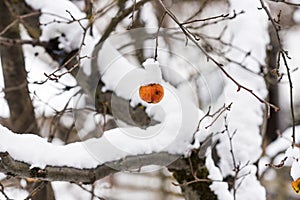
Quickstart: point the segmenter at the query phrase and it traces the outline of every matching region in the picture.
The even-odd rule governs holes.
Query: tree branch
[[[288,65],[287,58],[291,59],[290,58],[288,55],[287,51],[283,49],[281,40],[279,35],[280,27],[281,29],[279,22],[281,20],[276,21],[272,16],[269,10],[265,5],[263,1],[264,0],[260,0],[261,5],[263,10],[264,10],[268,17],[275,31],[279,46],[279,53],[277,65],[277,69],[279,69],[280,65],[280,57],[282,57],[287,74],[288,77],[290,97],[290,105],[292,121],[292,129],[293,147],[295,144],[295,128],[296,124],[294,111],[293,92],[293,85],[291,76],[290,69]],[[278,19],[280,16],[281,15],[278,15]]]
[[[241,90],[242,89],[249,93],[253,96],[260,102],[266,105],[267,106],[267,110],[271,110],[269,109],[272,108],[276,111],[279,111],[279,108],[264,99],[260,97],[255,93],[254,94],[253,90],[241,84],[230,75],[225,69],[222,63],[220,63],[213,57],[201,46],[199,44],[197,40],[193,34],[189,31],[187,27],[185,27],[183,23],[180,22],[177,18],[165,5],[162,1],[163,0],[158,0],[159,3],[163,9],[167,14],[179,27],[188,39],[192,41],[201,51],[206,56],[208,61],[210,60],[221,70],[224,75],[228,78],[238,87],[237,92]]]
[[[300,3],[293,3],[286,0],[270,0],[270,1],[278,3],[282,3],[292,6],[300,6]]]
[[[113,168],[119,168],[124,171],[129,170],[139,169],[143,166],[152,165],[163,165],[166,159],[175,159],[179,157],[178,155],[172,155],[166,152],[156,153],[145,155],[129,156],[123,159],[118,160],[106,163],[90,169],[81,169],[72,167],[62,166],[47,166],[43,169],[37,168],[38,167],[31,168],[30,164],[16,160],[7,152],[0,152],[0,172],[4,173],[8,175],[21,177],[24,178],[35,178],[40,180],[53,181],[59,181],[78,182],[86,184],[90,184],[111,174],[119,171]],[[34,152],[31,153],[34,155]]]

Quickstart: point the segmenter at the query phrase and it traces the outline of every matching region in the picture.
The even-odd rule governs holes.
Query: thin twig
[[[278,14],[278,18],[279,18],[276,22],[275,20],[272,16],[270,12],[264,3],[264,1],[262,0],[260,0],[261,5],[263,10],[264,10],[268,17],[275,31],[277,40],[280,47],[280,50],[277,63],[277,69],[279,69],[280,63],[280,57],[283,59],[284,65],[286,69],[287,74],[289,83],[290,103],[291,114],[292,120],[292,135],[293,141],[292,146],[294,146],[295,142],[295,128],[296,124],[294,111],[293,92],[293,85],[291,76],[290,69],[287,62],[287,58],[291,59],[290,58],[287,53],[287,51],[283,49],[280,37],[279,35],[280,27],[279,23],[280,19],[280,13]]]
[[[204,0],[204,1],[201,5],[198,11],[196,12],[191,16],[187,19],[185,20],[188,21],[192,19],[202,12],[206,6],[209,2],[209,0]]]
[[[173,182],[171,183],[175,186],[185,186],[196,183],[203,182],[209,183],[214,182],[223,182],[220,180],[216,180],[206,179],[202,179],[196,178],[198,179],[195,179],[191,181],[185,182],[181,184]]]
[[[220,18],[224,19],[224,18],[229,16],[229,14],[220,14],[220,15],[209,17],[201,19],[197,19],[184,22],[181,23],[184,25],[197,22],[202,22],[206,21]]]
[[[207,58],[208,62],[210,60],[222,71],[224,75],[232,81],[238,88],[237,87],[237,92],[241,90],[242,89],[249,93],[256,98],[259,102],[263,103],[267,106],[267,110],[271,109],[270,108],[270,107],[274,109],[275,111],[279,111],[279,107],[276,106],[272,104],[266,100],[260,97],[255,93],[254,93],[252,89],[250,89],[245,86],[241,84],[232,77],[224,68],[223,64],[220,63],[215,59],[201,46],[199,44],[195,38],[190,32],[177,18],[165,5],[162,1],[163,0],[158,0],[159,3],[164,10],[168,15],[180,28],[187,38],[193,42],[203,53]]]
[[[17,45],[24,45],[28,44],[26,45],[39,46],[44,47],[48,44],[45,42],[43,42],[36,39],[32,39],[28,40],[24,39],[14,39],[3,37],[0,36],[0,45],[12,46]]]
[[[164,18],[165,17],[167,13],[165,12],[164,12],[160,20],[158,29],[157,29],[155,41],[155,47],[154,60],[157,61],[158,51],[158,42],[159,32],[163,22]]]
[[[131,20],[131,25],[130,23],[129,28],[131,28],[133,26],[134,22],[135,18],[134,20],[134,16],[136,9],[136,0],[133,0],[132,13],[130,17],[129,17]]]
[[[216,121],[221,115],[223,113],[227,110],[229,111],[233,102],[231,102],[227,107],[225,103],[223,106],[213,113],[211,113],[211,106],[209,106],[207,113],[200,119],[198,123],[197,128],[194,133],[194,137],[196,133],[200,130],[200,126],[203,120],[208,117],[213,118],[216,114],[217,116],[209,125],[205,127],[206,129],[214,124]]]
[[[85,17],[81,19],[77,19],[73,16],[69,10],[66,10],[66,11],[70,16],[72,19],[72,24],[74,22],[78,22],[78,23],[83,30],[86,31],[86,26],[85,28],[81,22],[81,20],[86,19],[86,17]]]
[[[228,140],[229,140],[231,159],[232,157],[234,175],[232,184],[233,188],[233,196],[234,200],[236,200],[236,194],[238,189],[242,183],[245,177],[246,176],[250,174],[250,172],[242,175],[240,177],[239,175],[242,169],[246,167],[249,163],[248,161],[245,165],[241,166],[240,161],[238,164],[234,153],[233,139],[237,132],[235,129],[233,133],[230,133],[227,120],[227,116],[224,117],[225,123],[225,131],[227,134]],[[237,180],[241,179],[242,177],[242,179],[237,186]]]
[[[224,104],[222,108],[220,108],[217,112],[212,115],[213,118],[215,114],[216,115],[217,115],[212,121],[210,124],[205,127],[205,129],[206,129],[212,126],[222,114],[226,111],[230,111],[231,107],[233,103],[232,101],[227,107],[225,104]]]
[[[4,34],[12,27],[17,23],[20,22],[20,19],[23,19],[31,17],[37,15],[41,14],[41,12],[40,11],[36,11],[34,12],[33,12],[26,14],[18,16],[16,16],[18,17],[9,24],[0,32],[0,36]]]
[[[282,160],[281,161],[279,164],[274,164],[270,163],[264,165],[270,167],[277,169],[282,168],[284,166],[285,162],[286,161],[288,157],[286,157]]]
[[[223,14],[223,17],[222,15],[215,17],[215,20],[210,20],[200,19],[200,21],[196,20],[192,20],[191,22],[193,23],[198,22],[205,22],[200,25],[196,26],[189,25],[185,28],[192,29],[200,29],[205,27],[209,25],[217,24],[223,22],[227,20],[231,20],[235,18],[239,15],[246,13],[244,12],[246,11],[242,10],[238,12],[237,12],[234,10],[232,15],[228,14]],[[184,24],[187,22],[185,22],[181,23]],[[188,24],[192,24],[190,23],[188,23]]]
[[[268,0],[270,1],[278,3],[282,3],[293,6],[300,6],[300,3],[294,3],[284,0]]]
[[[0,191],[2,194],[6,199],[7,200],[11,200],[13,199],[9,198],[7,194],[5,193],[3,184],[0,182]]]
[[[106,200],[104,198],[99,196],[94,193],[94,187],[92,183],[92,190],[89,190],[82,185],[83,184],[77,183],[75,184],[78,186],[83,190],[90,193],[92,196],[93,197],[95,197],[100,200]],[[93,199],[92,197],[91,199]]]

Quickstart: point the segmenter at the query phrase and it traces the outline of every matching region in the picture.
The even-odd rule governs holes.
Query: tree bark
[[[25,64],[22,46],[18,45],[11,46],[0,46],[1,56],[5,88],[5,97],[7,101],[9,107],[10,113],[11,128],[14,132],[19,133],[29,132],[38,134],[38,130],[33,107],[32,102],[30,98],[28,87],[27,77],[27,73],[25,69]],[[10,11],[13,8],[8,8],[5,1],[0,1],[0,31],[4,30],[8,25],[12,23],[15,18]],[[9,28],[3,36],[9,38],[16,39],[20,39],[19,27],[19,23],[17,23],[10,28]]]
[[[173,172],[173,176],[179,183],[183,193],[186,200],[194,200],[198,199],[205,200],[217,200],[217,196],[211,191],[209,187],[211,183],[209,179],[207,178],[209,174],[207,169],[205,165],[205,158],[199,158],[198,154],[195,150],[189,158],[183,158],[179,159],[166,168],[171,172]],[[199,179],[206,180],[208,181],[196,181],[195,177]]]
[[[37,167],[31,168],[31,164],[21,161],[16,160],[7,152],[0,152],[0,172],[13,176],[25,178],[34,178],[38,180],[51,181],[59,181],[76,182],[80,182],[86,184],[91,184],[113,173],[116,173],[120,171],[135,171],[143,166],[154,165],[164,165],[167,160],[174,160],[179,157],[179,155],[175,155],[164,152],[131,156],[117,160],[112,161],[100,164],[94,168],[87,168],[81,169],[73,167],[63,166],[58,166],[48,165],[42,169]],[[181,165],[176,167],[177,170]],[[176,165],[171,165],[174,167]]]
[[[272,26],[269,26],[268,30],[269,30],[270,41],[269,45],[270,47],[268,51],[267,52],[267,57],[266,62],[268,69],[268,73],[266,77],[267,85],[268,85],[269,99],[270,102],[276,105],[279,105],[278,88],[278,83],[277,81],[278,77],[276,72],[277,68],[277,64],[278,56],[280,48],[280,45],[277,40],[275,31],[274,30]],[[270,111],[270,116],[267,122],[266,136],[267,142],[268,144],[277,138],[277,134],[276,133],[279,128],[280,130],[279,117],[280,112],[275,112],[273,108]]]
[[[10,114],[11,129],[17,133],[24,133],[28,132],[38,134],[38,128],[33,106],[29,93],[28,87],[27,74],[25,67],[25,61],[22,46],[18,45],[13,45],[11,46],[0,46],[1,58],[5,88],[5,97],[9,106]],[[12,25],[12,22],[21,14],[28,13],[29,8],[24,1],[16,1],[0,1],[0,31],[4,30],[7,26]],[[31,200],[54,200],[54,193],[51,184],[46,181],[41,188],[32,196]],[[2,36],[13,39],[20,39],[19,23],[14,23]],[[38,37],[39,33],[30,28],[25,21],[30,21],[30,19],[27,19],[22,22],[29,34],[33,37]],[[31,184],[32,191],[36,188],[35,184]],[[34,20],[31,21],[34,25]]]

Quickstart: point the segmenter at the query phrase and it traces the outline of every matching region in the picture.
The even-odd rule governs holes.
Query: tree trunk
[[[20,133],[29,132],[38,134],[38,130],[33,107],[29,94],[27,80],[27,73],[25,70],[25,64],[22,46],[18,45],[11,46],[0,46],[1,56],[5,88],[5,97],[7,101],[10,111],[11,129],[15,132]],[[5,1],[0,1],[0,29],[1,31],[6,27],[14,20],[14,16],[10,13],[10,9],[6,6]],[[6,31],[6,33],[2,36],[4,37],[16,39],[20,39],[19,26],[18,22],[16,24]]]
[[[278,90],[278,85],[277,81],[278,77],[276,72],[277,66],[277,61],[280,48],[276,35],[274,28],[270,25],[268,29],[269,29],[270,43],[269,42],[270,47],[267,52],[267,57],[266,62],[268,69],[268,73],[266,79],[268,87],[269,95],[269,101],[275,105],[279,105]],[[277,134],[276,133],[279,128],[280,130],[279,123],[279,112],[275,112],[273,108],[270,111],[270,117],[267,122],[266,136],[267,142],[268,144],[277,138]]]
[[[173,173],[174,178],[177,180],[180,185],[183,194],[186,200],[199,200],[197,199],[206,200],[217,200],[217,196],[211,191],[209,187],[211,183],[207,178],[209,174],[207,169],[205,165],[205,159],[200,159],[197,152],[193,152],[189,158],[185,158],[179,159],[167,167],[169,171]],[[195,176],[200,179],[207,179],[207,182],[203,181],[195,182],[192,183],[191,181],[195,181]]]
[[[22,46],[18,45],[11,46],[0,46],[1,58],[5,88],[5,97],[9,106],[11,128],[14,132],[21,133],[28,132],[38,134],[38,128],[31,99],[29,94],[27,78],[27,73],[25,69],[25,64]],[[0,31],[4,30],[9,25],[17,18],[15,16],[28,12],[29,7],[27,7],[24,1],[10,1],[0,1]],[[45,182],[41,188],[36,189],[35,184],[28,184],[32,186],[32,191],[35,192],[31,199],[34,200],[54,200],[54,193],[50,183]],[[0,36],[15,39],[20,39],[19,23],[16,23]],[[39,36],[33,31],[33,29],[27,29],[31,36]],[[28,23],[24,19],[24,23]]]

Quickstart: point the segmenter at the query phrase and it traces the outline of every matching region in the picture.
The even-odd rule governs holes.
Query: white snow
[[[143,64],[144,67],[146,72],[146,76],[144,77],[143,84],[148,85],[146,84],[157,83],[161,83],[162,81],[162,74],[158,61],[156,61],[152,58],[148,58]]]
[[[300,22],[300,9],[297,9],[294,14],[293,18],[297,24],[298,23]]]
[[[30,91],[37,116],[45,115],[46,116],[51,116],[57,110],[59,111],[63,109],[70,98],[74,95],[75,91],[72,89],[68,91],[64,91],[65,86],[69,86],[71,87],[76,86],[76,80],[69,74],[64,75],[58,82],[48,81],[42,84],[35,84],[34,81],[40,82],[45,80],[46,78],[43,73],[50,74],[55,70],[49,67],[49,63],[43,61],[38,58],[34,57],[29,51],[25,51],[25,59],[26,69],[29,73],[28,74],[28,80],[30,84],[28,86]],[[62,73],[66,70],[62,70],[58,73]],[[67,107],[70,108],[71,104]]]
[[[233,196],[228,189],[228,187],[229,187],[227,182],[223,182],[223,177],[219,168],[215,166],[211,153],[211,149],[210,148],[207,150],[206,157],[206,162],[205,164],[209,172],[209,174],[208,178],[214,181],[212,183],[210,186],[210,187],[218,197],[219,200],[232,200],[234,199]]]
[[[153,8],[153,4],[149,3],[147,3],[142,7],[141,12],[141,18],[144,22],[146,27],[153,28],[154,28],[158,27],[158,23],[157,18],[155,14],[155,8]]]
[[[34,166],[45,167],[46,165],[63,166],[82,168],[92,168],[105,162],[121,159],[129,155],[147,154],[155,152],[167,151],[172,154],[184,154],[189,151],[188,147],[191,141],[193,131],[197,125],[184,120],[178,124],[176,123],[181,120],[181,113],[176,112],[169,112],[163,124],[156,125],[145,130],[134,128],[113,129],[105,132],[103,137],[96,139],[91,139],[84,142],[79,142],[70,144],[63,146],[56,145],[46,142],[46,140],[35,135],[27,134],[18,135],[13,133],[6,128],[0,126],[0,151],[3,152],[7,151],[14,159],[26,162]],[[183,114],[193,116],[198,119],[198,113],[185,113]],[[147,140],[141,138],[141,136],[146,137]],[[152,137],[148,139],[149,133]],[[175,106],[169,108],[176,108],[176,103]],[[18,150],[22,147],[22,151]],[[15,148],[16,145],[20,148]],[[131,136],[136,135],[136,137]]]
[[[49,1],[33,0],[26,0],[26,3],[33,7],[33,8],[37,10],[41,10],[42,14],[40,17],[40,21],[42,30],[42,34],[40,38],[43,42],[43,40],[47,41],[52,38],[59,37],[59,41],[61,42],[60,47],[68,51],[68,52],[79,47],[81,40],[78,38],[82,38],[83,30],[80,26],[78,22],[67,23],[73,20],[68,12],[70,12],[72,16],[76,19],[83,19],[85,16],[85,14],[79,10],[79,8],[71,2],[66,0],[53,0]],[[87,23],[87,20],[80,20],[84,27]],[[55,23],[56,20],[62,23]],[[63,33],[66,36],[62,36]]]
[[[266,154],[267,158],[274,158],[273,164],[279,164],[286,156],[287,158],[284,163],[284,166],[291,166],[291,172],[290,172],[293,179],[295,180],[300,177],[300,167],[299,163],[300,155],[300,148],[297,146],[292,147],[292,127],[289,127],[288,129],[283,132],[281,136],[269,145],[266,150]],[[300,126],[296,126],[295,129],[295,140],[296,144],[300,144],[300,136],[299,134],[300,130]],[[268,163],[269,162],[265,162],[261,164],[263,165]]]
[[[287,157],[286,161],[285,162],[285,166],[291,166],[291,170],[290,173],[293,180],[297,180],[300,176],[300,162],[299,164],[300,156],[300,150],[299,146],[292,146],[292,127],[290,127],[282,133],[282,136],[280,137],[272,143],[271,143],[267,149],[267,155],[271,157],[277,156],[274,158],[278,161],[273,161],[279,163],[283,158]],[[295,140],[296,144],[300,144],[300,133],[299,135],[300,130],[300,126],[296,126],[295,129]],[[283,151],[286,150],[284,154],[278,154]]]
[[[147,105],[147,112],[162,123],[155,126],[149,127],[146,130],[135,127],[127,128],[118,128],[105,132],[103,137],[98,139],[93,139],[64,146],[47,143],[46,140],[30,134],[24,135],[15,135],[5,128],[1,126],[1,151],[8,151],[13,158],[22,161],[27,162],[33,166],[45,167],[46,165],[67,166],[91,168],[108,161],[116,160],[131,155],[146,154],[156,152],[166,151],[172,154],[187,154],[191,148],[190,144],[199,119],[203,114],[195,105],[177,91],[174,87],[167,83],[162,81],[162,77],[159,63],[149,59],[144,63],[145,69],[137,67],[131,64],[112,47],[109,43],[105,43],[103,50],[99,52],[98,63],[100,67],[103,82],[105,83],[105,89],[114,91],[117,95],[127,99],[132,99],[131,104],[136,104],[139,102],[145,105],[146,103],[139,99],[137,93],[139,86],[149,83],[161,83],[165,89],[165,94],[163,99],[158,105]],[[77,39],[84,33],[78,22],[66,24],[73,18],[64,10],[67,8],[75,19],[79,19],[84,18],[84,14],[73,4],[68,1],[45,1],[27,0],[26,2],[36,9],[41,9],[42,13],[40,19],[41,23],[50,23],[43,27],[42,25],[42,33],[41,40],[48,40],[52,38],[58,37],[61,43],[60,47],[67,51],[73,50],[79,47],[81,41]],[[40,98],[42,103],[47,102],[50,111],[46,111],[51,115],[52,108],[59,110],[65,105],[62,100],[67,101],[72,93],[65,92],[62,98],[55,97],[59,90],[55,84],[48,83],[42,85],[30,84],[30,91],[35,93]],[[32,82],[42,78],[44,73],[50,74],[52,70],[48,68],[47,63],[40,64],[40,60],[33,57],[31,52],[26,50],[26,66],[29,73],[29,81]],[[93,124],[86,124],[94,120],[86,120],[84,127],[87,128],[78,131],[86,132],[95,127]],[[59,81],[67,80],[65,84],[69,84],[74,81],[68,74]],[[87,43],[94,45],[97,40],[87,36]],[[92,45],[82,50],[86,50],[86,55],[91,55]],[[90,68],[86,69],[90,61],[83,66],[86,74],[90,74]],[[24,150],[21,152],[17,151],[13,146],[20,146]],[[51,23],[54,20],[63,21],[60,23]],[[82,25],[86,25],[86,21],[81,21]],[[39,113],[45,114],[45,110],[41,110]],[[35,106],[43,108],[35,102]],[[52,104],[52,98],[57,98]],[[35,151],[36,148],[41,149],[41,151]],[[39,64],[39,68],[35,67]]]
[[[58,146],[46,142],[46,140],[33,135],[15,135],[8,130],[2,127],[0,144],[1,150],[9,152],[15,159],[30,163],[34,166],[44,167],[48,165],[63,166],[61,165],[83,168],[91,168],[106,162],[120,159],[130,155],[146,154],[165,151],[171,154],[188,154],[190,146],[198,121],[203,114],[201,111],[196,108],[194,104],[176,91],[177,90],[167,83],[163,82],[162,84],[165,88],[165,95],[162,101],[156,105],[148,106],[147,111],[156,119],[163,121],[160,124],[143,129],[135,127],[113,129],[105,132],[103,138],[91,139],[81,143],[75,143],[64,146]],[[112,77],[117,78],[112,64],[112,69],[106,70],[103,75],[103,80],[111,80]],[[11,145],[13,140],[17,146],[22,147],[23,151],[19,152]],[[141,68],[135,75],[142,78],[145,73]],[[123,60],[123,66],[126,66],[126,60]],[[133,81],[137,79],[129,79],[128,82]],[[33,151],[37,148],[42,151]],[[90,130],[81,129],[82,132]],[[128,98],[127,93],[123,97]],[[91,120],[87,120],[86,123],[91,122]],[[157,67],[156,63],[153,67]],[[157,73],[157,69],[153,72]],[[129,73],[124,72],[125,75]]]
[[[66,166],[71,166],[81,168],[91,168],[106,162],[120,159],[130,155],[146,154],[165,151],[171,154],[187,155],[192,147],[190,144],[193,139],[193,134],[196,129],[198,121],[204,114],[190,100],[180,93],[171,85],[161,80],[161,74],[158,62],[154,62],[154,60],[147,60],[144,64],[145,69],[135,67],[131,64],[123,57],[107,42],[103,47],[99,54],[98,60],[103,81],[107,90],[115,91],[117,95],[127,99],[132,98],[138,87],[146,81],[155,82],[160,82],[165,89],[164,97],[160,103],[155,105],[147,105],[147,112],[162,123],[145,129],[141,129],[136,127],[120,128],[113,129],[105,132],[102,138],[95,139],[91,139],[84,142],[75,143],[64,146],[53,145],[38,137],[33,135],[16,135],[2,127],[1,139],[0,143],[1,151],[8,151],[15,159],[30,163],[31,165],[43,167],[47,165]],[[15,144],[19,144],[24,150],[20,152],[10,145],[13,140]],[[83,127],[95,127],[87,124]],[[141,100],[134,99],[133,101],[139,101],[144,104]],[[78,130],[83,132],[91,129],[86,130],[84,129]],[[91,122],[93,120],[86,120],[86,123]],[[42,151],[33,151],[37,148]]]
[[[0,174],[0,180],[4,179],[6,176],[5,174],[1,173]]]
[[[102,137],[65,145],[49,143],[44,139],[32,134],[17,135],[0,125],[0,152],[7,152],[16,160],[27,162],[33,167],[37,166],[42,168],[48,165],[82,168],[93,168],[103,163],[120,159],[132,155],[149,154],[155,152],[167,152],[171,154],[188,155],[191,149],[198,146],[210,133],[202,129],[208,121],[202,123],[199,132],[195,134],[195,143],[191,145],[198,121],[203,115],[202,111],[196,107],[197,102],[194,98],[191,86],[182,82],[190,77],[197,69],[188,70],[181,66],[186,66],[187,60],[173,59],[169,60],[170,56],[160,52],[158,59],[165,60],[161,67],[157,61],[149,59],[141,66],[136,66],[127,60],[107,41],[99,53],[97,62],[100,69],[102,80],[105,84],[103,91],[109,90],[114,92],[119,96],[130,101],[131,105],[141,104],[147,106],[146,111],[153,118],[162,123],[143,129],[136,127],[120,127],[104,132]],[[249,93],[243,90],[236,92],[237,86],[225,77],[225,103],[233,102],[232,108],[227,117],[230,131],[238,130],[232,141],[236,162],[242,165],[249,163],[239,174],[247,174],[244,179],[239,179],[236,184],[242,183],[237,191],[237,199],[255,199],[259,200],[266,199],[266,192],[255,176],[257,169],[253,164],[260,157],[262,152],[261,148],[262,140],[260,133],[260,126],[263,122],[263,105]],[[60,47],[69,52],[80,47],[83,30],[78,22],[68,23],[72,19],[66,9],[77,19],[82,19],[86,16],[72,2],[65,0],[53,0],[49,1],[33,0],[26,0],[26,2],[43,13],[40,18],[41,22],[49,25],[41,26],[43,32],[40,40],[48,40],[59,36]],[[246,10],[244,14],[229,22],[228,29],[232,35],[234,44],[248,51],[262,63],[264,63],[266,46],[268,42],[267,24],[268,19],[264,11],[256,9],[261,6],[258,0],[230,0],[231,11]],[[221,200],[233,200],[233,192],[228,190],[228,184],[221,180],[228,175],[233,175],[233,163],[230,151],[229,140],[227,134],[219,134],[212,139],[221,141],[217,146],[220,158],[220,162],[218,166],[213,161],[210,148],[206,153],[206,165],[209,171],[209,178],[215,180],[210,187]],[[61,93],[64,85],[73,86],[77,82],[69,74],[59,80],[60,84],[48,82],[41,85],[29,84],[30,91],[35,93],[41,100],[34,100],[34,105],[38,114],[52,115],[54,110],[61,110],[75,91]],[[283,136],[270,145],[266,151],[267,156],[258,164],[262,165],[281,151],[286,151],[275,158],[274,162],[280,161],[283,157],[288,156],[285,164],[291,166],[291,175],[294,180],[300,177],[300,148],[291,146],[291,129],[287,129]],[[252,74],[233,64],[224,67],[239,83],[251,89],[261,98],[265,98],[267,94],[266,88],[263,78]],[[53,70],[49,67],[49,63],[34,57],[33,53],[37,48],[25,47],[26,68],[29,72],[28,76],[30,82],[37,81],[44,78],[44,73],[50,74]],[[138,92],[139,86],[149,83],[159,83],[165,88],[165,96],[159,104],[148,104],[140,99]],[[95,30],[94,37],[87,35],[80,56],[90,56],[94,47],[100,36]],[[151,4],[146,4],[142,10],[142,18],[146,21],[147,27],[157,27],[157,19],[152,15],[147,14],[155,12]],[[94,123],[94,113],[91,112],[86,119],[84,126],[79,132],[83,136],[96,127]],[[288,36],[287,44],[292,50],[290,54],[296,54],[298,45],[297,35],[299,31]],[[68,184],[54,181],[53,186],[55,191],[61,194],[70,189],[76,193],[76,189]],[[0,103],[1,117],[9,117],[9,112],[1,91],[0,96]],[[242,63],[253,71],[260,71],[258,63],[249,57]],[[189,52],[189,59],[193,59],[206,66],[211,67],[202,56],[196,57],[197,52]],[[82,64],[85,75],[91,75],[91,59],[83,59]],[[243,54],[234,50],[229,52],[227,56],[241,60],[245,58]],[[291,66],[296,66],[298,62],[297,56],[292,56]],[[4,88],[1,66],[0,68],[0,88]],[[26,195],[21,190],[8,193]],[[60,199],[74,199],[74,196],[66,195]],[[295,21],[299,20],[299,10],[294,15]],[[299,126],[296,130],[297,141],[299,142]],[[295,88],[300,87],[294,75],[293,80],[296,84]],[[87,25],[88,20],[80,20],[83,26]],[[179,84],[178,88],[174,88],[170,83]],[[70,125],[73,121],[68,119],[65,124]],[[161,70],[168,81],[163,80]],[[61,23],[50,23],[54,20],[61,21]],[[165,43],[159,41],[159,48]],[[87,193],[83,198],[89,198]],[[219,101],[224,101],[223,96]],[[57,64],[51,64],[57,68]]]
[[[283,44],[285,49],[288,50],[288,55],[293,59],[288,59],[288,63],[291,71],[292,71],[298,67],[299,67],[300,59],[298,55],[300,42],[298,38],[300,31],[299,27],[297,27],[287,32],[285,32],[284,42]],[[300,82],[298,77],[300,76],[300,70],[295,70],[291,75],[292,80],[294,88],[294,92],[294,99],[300,99],[300,94],[297,92],[295,92],[296,91],[299,91],[300,87]],[[282,81],[281,88],[282,88],[280,92],[281,92],[284,98],[282,99],[287,100],[283,103],[289,103],[289,90],[288,77],[284,76]],[[280,72],[282,72],[286,73],[286,69],[283,64],[282,62],[281,65]]]
[[[1,112],[0,113],[0,117],[7,118],[11,115],[9,113],[9,109],[7,103],[7,102],[4,97],[4,91],[1,90],[3,90],[5,86],[4,83],[2,67],[1,56],[0,59],[0,108]]]
[[[132,91],[127,91],[133,89],[142,82],[138,75],[140,73],[145,73],[145,71],[141,69],[136,69],[137,67],[131,64],[122,56],[117,51],[112,45],[107,42],[106,41],[103,45],[102,49],[99,53],[98,58],[98,65],[100,68],[101,75],[102,80],[105,84],[105,88],[102,90],[108,90],[115,91],[117,95],[122,97],[126,99],[130,99],[130,94],[131,96]],[[126,86],[126,88],[122,88],[122,83],[127,84],[131,84]],[[110,76],[104,74],[115,74],[112,80]],[[118,87],[121,87],[119,90]],[[122,90],[125,89],[125,91]]]
[[[298,150],[298,160],[294,160],[294,161],[291,167],[291,173],[290,171],[291,177],[292,177],[294,181],[298,179],[299,177],[300,179],[300,170],[299,155],[299,148]]]
[[[248,165],[240,172],[239,176],[245,173],[246,168],[250,174],[243,179],[239,179],[236,183],[237,186],[241,180],[243,182],[237,190],[236,199],[266,199],[266,194],[265,190],[260,184],[255,175],[257,169],[253,164],[260,156],[262,152],[261,148],[262,140],[259,127],[263,122],[263,111],[264,105],[262,104],[249,93],[242,89],[237,93],[238,87],[230,80],[225,77],[225,102],[233,102],[232,108],[227,115],[227,119],[230,133],[237,131],[232,140],[235,161],[241,166]],[[251,51],[252,55],[258,59],[263,64],[265,57],[265,49],[268,42],[268,36],[267,27],[268,19],[264,12],[257,9],[260,6],[259,1],[247,0],[248,1],[230,0],[231,9],[236,11],[245,10],[245,14],[239,16],[235,19],[230,21],[228,25],[228,29],[233,37],[232,43],[247,51]],[[230,75],[241,84],[250,89],[261,98],[266,98],[267,92],[263,77],[256,76],[234,64],[230,64],[225,68]],[[231,157],[229,139],[227,134],[219,134],[213,139],[219,139],[220,143],[216,146],[219,153],[220,159],[219,167],[223,177],[234,174],[233,158]],[[248,57],[243,63],[250,69],[254,71],[259,71],[259,64],[254,60]],[[243,53],[233,50],[228,53],[228,56],[241,61],[244,57]]]
[[[182,95],[171,85],[163,81],[161,82],[161,74],[158,63],[151,59],[149,59],[143,64],[146,70],[133,66],[112,47],[109,42],[105,42],[102,49],[99,53],[98,60],[103,81],[106,89],[113,90],[117,95],[126,99],[130,99],[135,103],[139,102],[145,105],[145,103],[139,99],[133,99],[138,95],[132,95],[133,93],[137,93],[139,86],[146,82],[160,82],[165,89],[165,93],[164,97],[160,103],[155,105],[148,104],[146,111],[157,120],[162,121],[160,125],[150,127],[145,131],[138,128],[132,128],[125,130],[125,132],[129,130],[130,134],[145,136],[150,135],[159,130],[157,135],[139,144],[139,139],[128,137],[117,129],[107,131],[117,133],[116,137],[121,138],[122,141],[128,141],[116,146],[124,151],[128,151],[128,144],[135,144],[136,148],[132,153],[133,154],[140,152],[142,153],[160,150],[164,149],[166,146],[168,152],[174,154],[179,153],[179,154],[187,152],[187,147],[191,141],[199,118],[203,114],[193,103]],[[157,147],[151,150],[147,149],[153,145],[146,145],[145,142],[154,143],[152,144]],[[109,135],[115,135],[110,133]]]
[[[239,179],[237,182],[237,186],[239,185],[238,189],[237,187],[236,199],[244,199],[248,200],[257,199],[266,199],[266,191],[259,181],[256,176],[257,167],[253,165],[250,165],[242,169],[239,175]],[[243,176],[246,178],[241,178]]]
[[[11,187],[5,187],[4,190],[5,194],[7,194],[7,195],[10,199],[21,200],[25,199],[28,195],[29,193],[25,190],[17,188]],[[3,200],[8,200],[3,196],[0,192],[0,199]]]
[[[47,142],[47,140],[38,136],[30,134],[15,134],[6,128],[0,125],[0,134],[1,142],[0,152],[8,152],[15,160],[23,161],[35,166],[57,165],[58,166],[71,166],[80,168],[87,167],[96,167],[99,163],[86,151],[85,146],[81,143],[73,143],[68,145],[62,146],[55,145]],[[38,149],[40,151],[35,151]],[[22,149],[22,151],[19,150]]]
[[[62,182],[54,181],[55,182],[51,182],[51,184],[53,188],[56,200],[75,200],[86,199],[90,199],[91,197],[91,193],[87,191],[85,191],[78,186],[74,184],[66,182]]]
[[[74,19],[65,10],[69,11],[75,19],[82,19],[85,17],[85,13],[79,10],[79,8],[69,1],[65,0],[46,1],[30,0],[25,1],[34,8],[41,10],[40,23],[48,25],[41,25],[42,33],[40,40],[44,42],[59,36],[60,48],[67,52],[74,50],[79,48],[82,42],[84,43],[79,54],[82,57],[91,57],[94,47],[100,36],[95,28],[93,32],[93,36],[87,34],[84,41],[82,41],[83,29],[81,26],[87,26],[87,20],[80,20],[81,25],[77,22],[68,23]],[[76,80],[70,74],[66,74],[60,78],[58,82],[48,81],[43,84],[33,84],[34,81],[40,82],[46,79],[43,73],[50,74],[59,67],[57,63],[52,60],[47,54],[42,47],[23,46],[25,55],[26,69],[28,72],[29,87],[31,94],[36,94],[32,98],[37,116],[43,115],[48,116],[53,115],[53,112],[62,110],[73,95],[76,89],[68,91],[63,91],[65,86],[76,86]],[[91,72],[91,58],[85,58],[80,60],[84,73],[89,75]],[[23,28],[22,30],[22,39],[30,39]],[[55,73],[58,75],[67,72],[64,68]],[[69,108],[73,105],[68,105],[67,108]],[[33,55],[38,52],[38,56]],[[55,21],[60,21],[60,23],[53,22]],[[89,29],[86,30],[89,34]]]
[[[237,86],[230,80],[226,78],[225,96],[226,101],[232,101],[233,105],[231,110],[228,114],[228,119],[230,131],[237,130],[237,134],[234,136],[233,141],[234,151],[237,162],[241,162],[243,164],[249,161],[251,163],[256,161],[259,157],[261,153],[261,139],[259,127],[262,123],[263,113],[263,105],[249,93],[241,89],[238,93],[237,90]],[[232,9],[238,10],[245,9],[245,14],[238,17],[229,23],[229,29],[233,35],[233,43],[247,50],[251,50],[255,57],[256,57],[263,62],[265,55],[264,50],[268,42],[267,35],[267,17],[257,9],[259,1],[244,1],[242,2],[234,0],[230,1]],[[258,95],[263,99],[266,95],[266,88],[263,78],[252,74],[233,64],[229,64],[226,69],[231,75],[242,84],[253,90]],[[224,175],[232,174],[232,159],[225,156],[230,154],[226,154],[221,157],[221,168]],[[220,152],[229,151],[228,138],[225,134],[220,134],[221,144],[216,147]],[[250,59],[246,61],[246,66],[254,70],[259,69],[259,65]],[[229,52],[229,56],[242,57],[244,53],[233,52]]]

